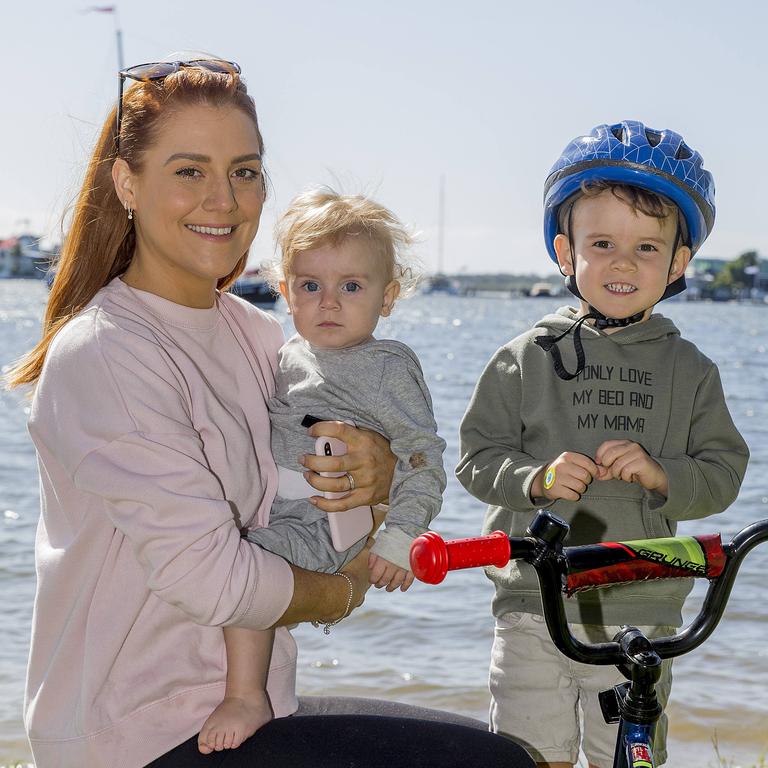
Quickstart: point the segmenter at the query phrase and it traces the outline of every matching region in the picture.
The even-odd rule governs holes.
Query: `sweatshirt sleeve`
[[[73,329],[57,342],[36,396],[30,427],[37,442],[58,459],[78,490],[99,497],[102,511],[131,547],[145,574],[147,587],[160,599],[181,609],[197,624],[265,628],[275,623],[288,607],[294,590],[291,568],[281,558],[261,550],[242,539],[231,507],[219,481],[208,465],[199,433],[193,426],[182,379],[159,345],[119,328],[103,334],[96,328]],[[114,546],[121,546],[124,540],[118,535]],[[86,517],[78,525],[90,525]]]
[[[744,477],[749,457],[748,447],[733,422],[727,407],[717,367],[712,363],[696,391],[691,421],[686,455],[675,457],[655,457],[668,475],[669,494],[667,498],[651,495],[650,506],[669,519],[680,520],[703,518],[723,511],[736,499]]]
[[[460,459],[456,469],[456,477],[473,496],[489,504],[524,512],[539,509],[552,503],[546,499],[531,500],[529,493],[534,478],[544,465],[521,450],[523,425],[520,410],[522,388],[519,366],[512,351],[503,346],[489,362],[478,381],[460,427]]]
[[[180,431],[175,433],[129,433],[88,454],[75,471],[74,480],[77,489],[102,497],[105,512],[117,530],[126,537],[145,573],[147,587],[160,599],[179,608],[196,623],[206,625],[233,625],[262,629],[273,625],[288,607],[293,591],[292,572],[285,560],[252,545],[241,537],[233,512],[214,476],[207,468],[194,435]]]
[[[375,414],[389,440],[391,449],[397,458],[391,489],[385,528],[378,536],[372,551],[403,568],[409,569],[408,552],[411,539],[425,532],[430,522],[439,512],[446,480],[442,457],[446,442],[437,435],[437,427],[433,413],[431,397],[418,365],[398,355],[389,355],[384,368],[379,390],[372,399]]]

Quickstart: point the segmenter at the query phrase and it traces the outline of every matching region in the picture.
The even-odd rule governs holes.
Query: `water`
[[[454,573],[441,586],[414,585],[407,594],[371,592],[364,606],[326,636],[308,626],[299,627],[299,690],[304,693],[333,693],[387,698],[451,710],[485,719],[488,705],[486,674],[493,626],[488,607],[493,589],[479,571]],[[721,754],[737,765],[753,766],[768,749],[768,643],[768,614],[764,575],[768,567],[768,546],[753,551],[745,562],[722,624],[702,648],[676,662],[672,699],[669,766],[718,765],[711,739],[717,738]],[[562,302],[552,299],[463,298],[430,294],[399,302],[393,317],[380,327],[380,335],[398,338],[412,346],[420,357],[432,392],[441,433],[447,442],[446,466],[456,464],[458,424],[479,373],[496,348]],[[0,393],[0,584],[3,640],[0,646],[0,765],[30,758],[20,717],[34,583],[33,542],[38,510],[38,491],[34,453],[26,433],[27,403],[19,393]],[[723,531],[725,539],[750,522],[768,516],[768,490],[762,476],[768,462],[768,339],[764,330],[768,307],[730,304],[668,303],[663,309],[703,351],[718,362],[732,415],[751,448],[752,458],[739,500],[719,519],[687,522],[680,527],[685,534]],[[0,365],[7,365],[37,340],[46,294],[45,286],[33,281],[0,281]],[[474,535],[480,528],[485,505],[470,498],[450,476],[443,511],[435,527],[447,538]],[[705,585],[699,584],[688,609],[691,616]],[[281,304],[274,311],[288,330],[290,323]]]

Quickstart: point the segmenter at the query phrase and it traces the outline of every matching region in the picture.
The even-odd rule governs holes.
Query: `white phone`
[[[370,506],[360,506],[341,512],[335,512],[327,513],[333,546],[336,551],[343,552],[361,539],[369,534],[373,526],[372,512]],[[321,456],[338,456],[346,454],[346,444],[335,438],[322,436],[316,439],[315,448],[315,454]],[[342,498],[348,495],[349,491],[341,492],[326,492],[322,495],[330,499]],[[320,472],[321,476],[334,477],[342,477],[345,472]]]

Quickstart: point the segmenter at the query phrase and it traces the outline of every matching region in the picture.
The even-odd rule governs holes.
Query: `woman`
[[[274,365],[283,334],[273,319],[224,292],[243,270],[264,202],[263,145],[254,108],[235,64],[213,59],[143,65],[120,73],[121,98],[102,129],[80,193],[48,305],[42,340],[11,373],[11,384],[36,384],[29,427],[40,461],[42,508],[36,547],[38,579],[24,717],[38,768],[50,766],[239,765],[277,765],[286,751],[291,765],[322,765],[315,748],[321,739],[342,760],[357,734],[366,732],[365,718],[345,718],[330,731],[326,717],[291,718],[267,725],[237,750],[203,757],[196,750],[196,731],[221,698],[226,674],[221,626],[277,627],[267,691],[277,719],[295,713],[295,646],[284,625],[302,621],[335,622],[361,603],[368,586],[367,549],[338,576],[303,571],[241,539],[240,529],[267,524],[278,475],[270,453],[266,399],[272,394]],[[339,437],[350,446],[346,457],[305,457],[309,480],[318,491],[353,491],[345,500],[315,500],[327,512],[386,499],[394,462],[383,439],[341,424],[315,425],[313,433]],[[319,471],[345,472],[345,477],[323,478]],[[138,81],[122,95],[125,77]]]

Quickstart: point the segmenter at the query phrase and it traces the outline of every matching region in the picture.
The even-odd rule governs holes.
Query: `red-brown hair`
[[[6,378],[9,387],[36,382],[40,375],[50,343],[60,328],[89,303],[97,292],[114,278],[124,273],[129,265],[135,248],[135,232],[116,193],[111,174],[113,164],[116,159],[116,106],[108,115],[88,164],[84,180],[73,207],[72,222],[63,244],[43,321],[43,332],[41,341],[11,369]],[[231,106],[240,109],[251,118],[256,128],[262,157],[264,148],[253,100],[248,94],[245,84],[236,73],[217,73],[198,68],[182,68],[163,80],[135,83],[124,92],[119,156],[137,173],[141,170],[144,153],[152,144],[162,123],[177,110],[190,105]],[[219,279],[218,288],[225,291],[244,270],[248,255],[247,251],[229,275]]]

